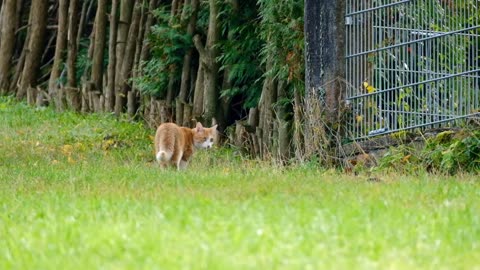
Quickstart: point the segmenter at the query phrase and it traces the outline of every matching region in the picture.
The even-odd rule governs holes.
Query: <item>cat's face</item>
[[[217,127],[217,125],[212,126],[211,128],[207,128],[203,127],[201,123],[197,123],[197,126],[193,129],[194,133],[194,134],[193,138],[195,147],[201,149],[207,149],[212,148],[216,137]]]

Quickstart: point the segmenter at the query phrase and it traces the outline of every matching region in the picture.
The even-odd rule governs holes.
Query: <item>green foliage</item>
[[[396,172],[415,173],[425,171],[437,173],[455,174],[464,173],[476,173],[480,172],[480,130],[470,130],[466,129],[461,131],[455,131],[451,130],[442,132],[431,138],[427,139],[424,146],[417,145],[416,147],[404,144],[398,146],[392,147],[380,158],[378,166],[374,170],[392,170]]]
[[[264,43],[258,36],[257,31],[259,24],[257,8],[255,1],[243,1],[238,11],[233,10],[229,4],[223,5],[223,9],[219,17],[223,19],[222,30],[227,37],[219,45],[221,53],[217,60],[222,64],[220,70],[228,69],[228,78],[231,88],[223,89],[221,93],[222,96],[232,98],[241,94],[244,98],[243,108],[247,108],[256,107],[262,91],[262,80],[263,72],[261,68],[261,60],[258,56],[258,51],[260,51]]]
[[[287,111],[292,112],[293,91],[304,92],[304,35],[303,31],[304,19],[303,15],[304,11],[304,2],[284,0],[279,1],[267,0],[258,0],[260,19],[260,26],[257,31],[257,35],[264,41],[263,46],[260,53],[263,67],[265,68],[264,77],[270,76],[279,81],[287,83],[287,95],[290,105],[287,105]],[[284,100],[279,103],[285,104]],[[282,104],[276,104],[277,107]]]
[[[78,55],[75,63],[76,67],[76,72],[75,76],[77,83],[80,82],[81,78],[85,73],[86,71],[91,69],[92,64],[92,60],[89,58],[88,54],[88,50],[90,39],[85,37],[81,39],[78,50]]]
[[[219,9],[219,20],[222,34],[221,40],[217,45],[220,53],[217,60],[221,66],[220,72],[228,70],[228,86],[220,92],[222,97],[232,98],[240,96],[245,109],[257,106],[262,90],[263,78],[268,74],[280,80],[287,81],[290,98],[294,88],[302,90],[304,74],[303,59],[303,2],[289,1],[285,0],[280,2],[263,0],[238,1],[240,7],[236,11],[228,1],[218,1]],[[185,51],[192,47],[192,38],[185,34],[186,21],[182,21],[177,17],[171,18],[169,11],[164,7],[155,13],[158,20],[157,24],[154,28],[150,39],[152,48],[152,59],[143,64],[143,76],[135,79],[142,92],[162,97],[165,93],[172,72],[177,81],[181,75],[180,69]],[[209,1],[201,1],[196,26],[196,34],[203,36],[207,34],[209,15]],[[273,67],[266,71],[266,63],[268,58],[273,59]]]
[[[420,160],[416,151],[412,146],[404,145],[398,145],[400,146],[390,147],[389,149],[380,159],[377,167],[373,170],[388,170],[392,171],[412,174],[421,172],[425,171],[420,163]]]
[[[259,30],[260,37],[266,42],[261,52],[263,65],[266,65],[268,59],[272,59],[272,69],[265,72],[276,78],[290,82],[295,81],[303,81],[304,64],[303,57],[304,46],[303,25],[303,1],[297,1],[283,0],[279,1],[267,0],[259,0],[259,11],[261,19],[261,26]]]
[[[134,79],[138,86],[141,92],[155,96],[163,96],[166,92],[171,72],[177,82],[180,78],[182,61],[185,54],[188,49],[192,48],[193,45],[191,36],[187,35],[185,31],[182,27],[178,18],[171,18],[169,12],[164,8],[155,10],[154,14],[158,21],[158,24],[152,27],[149,39],[151,46],[151,59],[142,64],[143,76]]]
[[[480,130],[474,130],[472,131],[464,131],[457,134],[451,131],[447,131],[440,133],[435,137],[428,140],[424,152],[426,165],[431,169],[433,169],[452,174],[460,172],[480,172]]]

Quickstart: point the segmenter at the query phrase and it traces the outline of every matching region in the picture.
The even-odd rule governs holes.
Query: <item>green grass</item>
[[[223,149],[197,153],[186,172],[162,171],[154,164],[151,142],[152,130],[105,115],[79,115],[71,113],[56,114],[49,109],[37,110],[1,97],[0,104],[0,269],[398,269],[480,269],[480,185],[476,175],[463,175],[457,178],[420,173],[416,177],[377,173],[382,182],[366,182],[367,177],[356,177],[314,167],[278,168],[260,162],[241,159],[231,151]]]

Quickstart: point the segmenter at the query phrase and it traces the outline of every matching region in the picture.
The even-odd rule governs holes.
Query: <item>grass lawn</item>
[[[139,124],[117,121],[113,117],[98,115],[56,114],[51,109],[37,110],[1,97],[0,102],[0,269],[348,269],[480,269],[480,183],[478,175],[465,175],[454,177],[430,175],[421,172],[416,176],[405,176],[379,172],[380,183],[366,181],[367,177],[347,175],[311,166],[283,169],[259,162],[241,159],[230,150],[218,149],[207,152],[199,152],[186,172],[162,171],[153,163],[152,131]]]

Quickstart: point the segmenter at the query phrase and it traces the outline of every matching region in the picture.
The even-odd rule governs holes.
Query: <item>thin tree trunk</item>
[[[158,1],[154,0],[150,0],[147,12],[147,16],[144,28],[143,38],[141,46],[140,56],[138,68],[138,72],[137,76],[143,76],[143,67],[142,65],[144,61],[146,61],[149,54],[150,49],[149,42],[149,34],[151,30],[151,27],[153,23],[153,15],[152,13],[156,7]],[[150,110],[155,107],[151,98],[147,95],[143,98],[145,111],[145,115],[149,115],[149,125],[155,124],[150,116],[156,111],[154,109],[152,113]]]
[[[219,39],[220,34],[218,18],[218,5],[216,0],[209,0],[209,8],[210,12],[209,17],[209,24],[207,38],[205,46],[203,46],[200,36],[196,35],[194,38],[194,44],[200,55],[200,64],[204,65],[204,95],[203,99],[204,103],[204,119],[207,125],[211,124],[217,112],[218,95],[217,90],[218,68],[218,64],[216,61],[218,54],[218,50],[216,46]]]
[[[13,55],[15,43],[15,28],[17,19],[16,4],[16,0],[7,0],[2,6],[2,19],[0,20],[1,24],[1,35],[2,37],[0,41],[0,94],[4,94],[8,92],[9,82],[9,72],[11,64],[11,60]]]
[[[145,4],[146,4],[146,0],[140,0],[142,1],[141,6],[141,14],[139,22],[139,28],[137,37],[136,42],[135,50],[134,65],[132,76],[135,78],[139,76],[140,68],[140,56],[141,54],[144,37],[145,31],[145,27],[147,16],[148,10]],[[135,84],[133,88],[137,87],[135,86]]]
[[[47,57],[50,57],[50,49],[51,49],[54,42],[55,40],[56,42],[56,37],[57,31],[53,31],[53,32],[48,40],[48,41],[44,47],[44,49],[40,59],[40,63],[48,63],[49,61]],[[51,61],[53,61],[53,58],[51,58]],[[45,38],[46,38],[49,36],[47,35]],[[48,18],[47,19],[48,21]]]
[[[105,107],[106,111],[114,111],[115,91],[115,78],[116,56],[115,58],[116,50],[117,31],[118,21],[117,15],[118,5],[118,0],[112,0],[112,6],[110,16],[110,26],[109,47],[109,51],[108,74],[108,80],[106,94],[106,102]]]
[[[91,66],[86,66],[84,70],[83,74],[81,78],[81,98],[82,106],[81,111],[84,113],[91,111],[94,106],[93,104],[93,100],[91,94],[91,90],[95,88],[92,82],[87,79],[91,73]],[[95,42],[95,31],[92,31],[90,37],[90,42],[87,54],[87,59],[92,59],[93,57]]]
[[[258,137],[256,136],[256,132],[259,125],[259,112],[258,108],[250,108],[248,116],[248,122],[247,122],[250,129],[248,136],[251,141],[253,149],[252,148],[250,152],[255,156],[260,156],[260,150]]]
[[[34,87],[36,83],[38,71],[40,64],[40,60],[44,45],[45,36],[47,20],[47,1],[33,1],[31,9],[31,20],[30,36],[28,48],[26,55],[24,68],[22,74],[19,91],[17,93],[17,99],[22,99],[27,93],[27,99],[30,104],[35,104],[36,92]]]
[[[122,68],[124,56],[125,49],[128,36],[128,33],[133,10],[133,6],[135,2],[134,0],[121,0],[120,5],[120,15],[118,25],[117,39],[116,46],[116,75],[120,74]]]
[[[166,99],[167,106],[171,107],[174,97],[174,84],[175,76],[174,71],[169,71],[169,81],[167,86],[167,90]]]
[[[205,120],[207,124],[211,124],[217,112],[218,96],[217,86],[218,74],[218,66],[216,58],[218,57],[218,53],[217,44],[219,40],[220,34],[219,24],[218,19],[218,3],[214,0],[209,0],[209,7],[210,12],[209,17],[209,25],[207,38],[206,45],[207,54],[206,55],[207,67],[208,67],[205,71],[205,92],[204,96]]]
[[[279,104],[275,110],[276,114],[276,118],[278,129],[278,138],[274,138],[276,142],[278,142],[276,154],[279,160],[284,162],[288,160],[291,155],[291,138],[290,134],[291,126],[291,122],[288,118],[289,113],[286,104]],[[288,98],[286,89],[288,84],[284,81],[279,81],[277,88],[277,100],[287,99]]]
[[[296,160],[302,162],[304,161],[305,156],[303,135],[303,131],[302,127],[304,122],[302,112],[302,105],[303,107],[300,91],[296,86],[294,89],[294,115],[293,140],[295,155]]]
[[[145,31],[146,33],[145,27],[147,16],[148,10],[146,4],[146,0],[142,0],[141,7],[141,14],[139,22],[139,27],[138,34],[136,40],[135,53],[132,71],[132,78],[136,78],[140,76],[140,69],[141,61],[140,59],[144,37]],[[133,80],[131,90],[128,94],[127,108],[127,112],[130,118],[134,119],[133,118],[137,113],[138,108],[140,107],[141,99],[140,100],[141,95],[135,82]]]
[[[262,91],[260,105],[259,103],[260,115],[259,122],[260,131],[259,129],[260,134],[258,134],[259,138],[262,158],[268,157],[271,153],[271,149],[273,137],[272,136],[274,118],[273,105],[276,101],[276,80],[271,76],[267,76],[265,79]],[[267,58],[266,70],[271,70],[273,63],[273,57],[271,56]]]
[[[177,15],[177,11],[179,7],[179,2],[181,1],[177,0],[172,0],[171,9],[170,19],[171,18],[172,18]]]
[[[19,29],[21,27],[22,19],[22,15],[28,10],[25,10],[24,4],[24,0],[16,0],[16,14],[15,29]],[[18,47],[21,47],[21,43],[23,43],[19,41],[23,38],[19,35],[16,35],[16,43]],[[18,49],[17,51],[19,51]]]
[[[224,130],[225,128],[227,119],[230,117],[231,109],[231,98],[226,96],[220,98],[220,102],[221,106],[220,106],[217,114],[217,118],[219,126],[219,130]],[[230,71],[231,67],[228,65],[224,67],[223,73],[223,77],[222,90],[229,89],[233,86],[230,79]],[[238,0],[228,0],[228,2],[231,6],[232,12],[231,19],[235,20],[239,15],[240,9],[240,5]],[[228,31],[227,38],[229,42],[233,42],[235,37],[234,36],[234,30],[229,28]]]
[[[3,20],[4,6],[3,1],[0,1],[0,24]],[[1,42],[2,34],[0,30],[0,44]]]
[[[93,8],[93,5],[94,1],[92,0],[82,0],[84,1],[82,7],[80,18],[77,28],[76,43],[76,47],[79,48],[80,46],[80,42],[83,35],[83,32],[85,28],[86,22],[88,19],[90,13]],[[76,17],[79,14],[75,14]]]
[[[1,29],[1,24],[3,20],[4,6],[4,5],[3,1],[0,1],[0,27]],[[0,42],[1,44],[2,35],[1,30],[0,33]]]
[[[204,69],[202,64],[199,64],[195,86],[194,96],[193,103],[194,103],[193,108],[193,118],[197,119],[198,121],[202,117],[203,111],[203,107],[204,101],[203,103],[204,87]]]
[[[117,116],[121,114],[125,105],[125,102],[127,98],[126,93],[123,93],[123,89],[120,88],[123,86],[124,77],[122,76],[122,72],[123,62],[125,58],[125,49],[127,40],[129,33],[128,34],[131,19],[132,15],[133,7],[135,1],[131,0],[121,0],[120,11],[120,16],[118,26],[116,49],[116,53],[115,84],[115,113]]]
[[[75,111],[79,111],[81,107],[80,98],[80,92],[77,87],[76,72],[76,67],[75,63],[77,55],[78,46],[77,42],[78,26],[78,11],[79,9],[78,0],[70,0],[68,12],[68,23],[67,46],[67,88],[66,90],[67,102],[70,108],[74,109]],[[82,15],[79,17],[84,17],[83,13],[86,12],[86,7],[82,9]],[[86,6],[86,1],[83,5]]]
[[[119,92],[116,97],[115,108],[115,113],[118,117],[123,110],[128,93],[130,89],[130,85],[128,81],[132,70],[134,57],[135,52],[136,40],[138,33],[139,24],[140,16],[140,4],[139,6],[136,1],[134,8],[132,19],[128,33],[127,45],[126,46],[124,52],[121,71],[117,80],[118,84],[117,89],[119,89]]]
[[[184,120],[183,121],[184,110],[184,106],[187,102],[188,89],[190,88],[190,75],[193,49],[189,49],[184,56],[182,70],[180,89],[178,98],[179,102],[177,102],[177,114],[176,112],[177,119],[177,123],[183,124]],[[185,5],[182,13],[182,17],[185,16],[187,8],[190,8],[192,13],[187,26],[187,35],[192,36],[195,30],[197,18],[197,14],[199,6],[199,0],[191,0],[190,5]],[[191,116],[191,108],[190,111]]]
[[[174,99],[175,82],[175,74],[178,68],[176,64],[170,66],[168,70],[169,74],[169,80],[167,86],[166,103],[169,108],[171,108],[173,104],[172,103]],[[172,29],[174,26],[175,20],[179,13],[180,7],[182,2],[178,0],[172,0],[171,10],[170,14],[169,25]],[[175,121],[178,125],[182,124],[183,113],[180,113],[178,112],[172,113],[175,117]],[[181,102],[176,102],[179,103]]]
[[[100,104],[100,97],[103,92],[103,68],[104,56],[106,37],[106,0],[98,0],[97,11],[95,21],[95,39],[93,56],[92,63],[92,75],[91,75],[93,86],[93,90],[91,94],[93,101],[94,106],[93,110],[99,112],[97,111],[102,111],[102,104]]]
[[[13,78],[10,83],[10,91],[13,92],[17,92],[18,94],[19,89],[20,79],[25,62],[26,50],[27,52],[28,45],[28,41],[30,38],[30,34],[28,31],[26,36],[25,41],[22,47],[23,47],[16,65],[15,72]]]
[[[152,13],[156,7],[157,1],[155,0],[150,0],[149,4],[148,13],[147,19],[145,25],[145,31],[144,36],[143,43],[140,56],[140,61],[144,61],[147,60],[150,48],[149,47],[148,37],[151,30],[151,25],[152,27],[154,18]]]
[[[76,87],[77,83],[76,76],[76,67],[75,62],[77,55],[78,46],[77,45],[77,34],[79,29],[78,18],[78,0],[70,0],[69,9],[68,11],[69,15],[68,29],[67,40],[67,86],[72,87]],[[84,10],[82,7],[82,12]]]
[[[66,45],[67,40],[68,12],[68,0],[59,0],[58,17],[58,27],[56,44],[55,49],[54,61],[49,79],[48,90],[50,97],[54,100],[57,110],[62,111],[64,106],[63,105],[63,93],[59,87],[57,82],[62,71],[61,64],[63,60],[63,56]],[[37,99],[37,105],[43,105],[40,100]]]
[[[188,127],[192,127],[192,122],[191,124],[192,116],[192,105],[187,103],[187,104],[184,105],[183,116],[183,121],[182,126]]]

